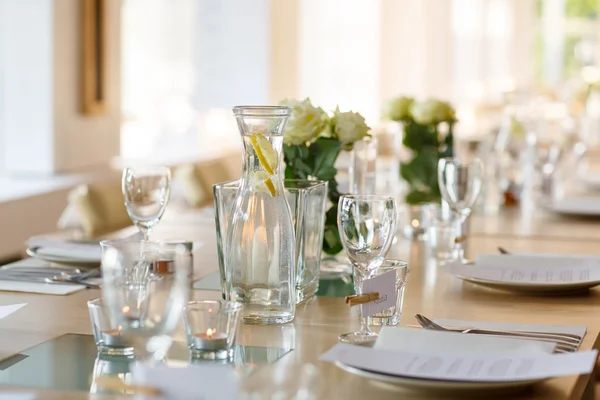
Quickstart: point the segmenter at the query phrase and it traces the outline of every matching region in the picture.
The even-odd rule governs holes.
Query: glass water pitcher
[[[295,312],[295,237],[291,212],[284,191],[282,172],[282,158],[283,130],[292,108],[280,106],[240,106],[233,109],[244,144],[244,156],[242,177],[232,208],[232,218],[227,231],[225,274],[225,299],[244,303],[242,318],[245,323],[256,324],[283,324],[293,320]]]

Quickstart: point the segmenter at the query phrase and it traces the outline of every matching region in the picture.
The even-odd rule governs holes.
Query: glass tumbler
[[[235,340],[239,323],[242,304],[236,302],[221,300],[189,301],[184,309],[183,317],[187,341],[192,359],[204,359],[213,360],[233,358]]]
[[[376,276],[382,275],[391,271],[395,271],[395,277],[396,299],[395,305],[368,318],[368,324],[372,326],[394,326],[399,324],[401,318],[402,312],[404,292],[408,273],[408,264],[403,260],[385,259],[377,271],[375,275]]]
[[[99,353],[114,356],[134,356],[134,349],[132,345],[122,334],[122,327],[112,323],[107,309],[104,305],[101,299],[95,299],[87,302],[92,325],[92,329],[94,337]]]

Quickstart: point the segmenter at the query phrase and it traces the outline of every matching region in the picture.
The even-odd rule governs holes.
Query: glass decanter
[[[233,203],[232,218],[227,231],[225,274],[225,299],[243,303],[242,319],[246,324],[283,324],[293,320],[295,312],[295,237],[290,209],[284,191],[282,172],[282,158],[283,130],[292,108],[280,106],[240,106],[233,109],[244,144],[243,172],[237,194]]]

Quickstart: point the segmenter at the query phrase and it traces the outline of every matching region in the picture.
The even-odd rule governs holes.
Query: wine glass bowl
[[[344,249],[353,266],[353,277],[356,294],[362,294],[363,282],[376,274],[392,244],[395,232],[396,218],[396,209],[394,200],[391,196],[369,195],[345,195],[340,198],[338,206],[338,227]],[[369,330],[367,318],[362,315],[361,306],[359,306],[359,318],[361,325],[361,331],[340,335],[339,341],[354,344],[366,344],[372,342],[378,335]]]
[[[128,215],[143,234],[144,240],[148,240],[148,236],[150,232],[160,220],[164,213],[170,197],[171,183],[171,173],[169,167],[155,166],[143,166],[145,167],[125,168],[122,175],[122,190]]]
[[[484,177],[484,167],[483,163],[480,159],[475,158],[470,161],[462,161],[456,158],[444,158],[439,160],[438,165],[438,182],[442,197],[457,216],[461,232],[458,233],[455,240],[455,260],[465,264],[469,261],[464,258],[464,244],[466,237],[462,231],[462,226],[471,214],[474,206],[482,190]]]
[[[395,224],[395,206],[393,198],[384,196],[355,195],[353,196],[344,196],[340,199],[338,213],[338,224],[345,252],[352,263],[359,273],[364,273],[379,266],[390,248],[392,243],[389,238],[389,232],[394,230]]]
[[[464,163],[456,159],[450,158],[445,158],[439,160],[438,169],[438,180],[442,196],[449,205],[451,209],[465,219],[471,214],[473,207],[481,192],[483,184],[483,178],[484,169],[482,161],[476,158],[469,162]]]

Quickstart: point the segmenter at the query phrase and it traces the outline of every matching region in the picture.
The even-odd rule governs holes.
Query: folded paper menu
[[[229,365],[196,365],[183,368],[170,368],[165,365],[150,366],[145,364],[135,363],[132,367],[132,380],[135,385],[149,386],[158,389],[165,398],[180,400],[184,399],[215,400],[236,400],[238,392],[237,388],[238,384],[234,371]]]
[[[453,274],[477,279],[500,282],[530,284],[557,285],[600,281],[600,259],[596,258],[559,256],[553,257],[543,256],[539,257],[528,255],[479,255],[476,260],[475,265],[456,263],[449,264],[448,269]]]
[[[544,341],[525,340],[517,338],[512,338],[484,335],[470,335],[459,333],[407,328],[383,328],[380,333],[374,345],[374,349],[407,352],[422,352],[439,355],[458,355],[462,356],[471,355],[483,356],[496,355],[521,354],[525,355],[550,354],[554,351],[555,343]]]
[[[435,349],[431,347],[435,341],[423,339],[420,345],[410,349],[398,350],[401,341],[396,337],[392,350],[385,344],[370,348],[345,344],[338,344],[321,356],[321,360],[340,363],[362,369],[392,375],[424,379],[471,382],[505,382],[524,381],[549,378],[558,376],[587,374],[592,372],[597,356],[597,350],[563,354],[548,354],[542,351],[516,352],[509,353],[490,350],[486,353],[471,351],[462,353],[452,349],[443,351],[441,346]],[[453,347],[460,341],[462,346],[474,339],[481,338],[474,335],[453,334],[445,332],[435,332],[450,336],[444,340],[446,349]],[[405,330],[409,328],[383,328],[382,334],[389,329]],[[430,331],[414,330],[424,335],[429,335]],[[497,346],[493,345],[492,348],[499,349],[502,345]],[[495,340],[501,338],[486,337]],[[428,347],[421,347],[424,342]]]

